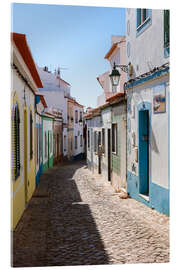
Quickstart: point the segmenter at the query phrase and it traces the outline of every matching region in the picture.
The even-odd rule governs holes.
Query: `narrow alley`
[[[80,160],[53,167],[40,176],[39,184],[32,197],[25,211],[12,236],[13,245],[12,250],[13,257],[12,265],[16,267],[82,265],[138,263],[169,262],[169,218],[163,215],[131,198],[125,199],[120,199],[119,194],[114,192],[110,183],[97,176],[92,174],[87,168],[85,161]]]

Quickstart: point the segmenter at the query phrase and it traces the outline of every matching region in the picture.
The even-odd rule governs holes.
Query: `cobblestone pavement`
[[[41,176],[39,185],[15,230],[12,237],[13,245],[12,255],[13,253],[12,265],[17,267],[36,266],[53,266],[78,265],[140,263],[169,262],[169,218],[161,214],[130,198],[126,199],[120,199],[119,194],[114,192],[112,187],[109,182],[104,181],[101,177],[93,175],[88,169],[84,161],[77,161],[50,169]]]

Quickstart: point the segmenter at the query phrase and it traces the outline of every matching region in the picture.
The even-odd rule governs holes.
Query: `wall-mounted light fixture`
[[[127,67],[127,65],[119,65],[115,64],[115,63],[114,61],[114,65],[112,71],[112,72],[109,76],[111,80],[112,86],[118,86],[121,74],[120,73],[116,68],[119,67],[123,72],[128,73],[129,67],[131,65],[130,61]]]

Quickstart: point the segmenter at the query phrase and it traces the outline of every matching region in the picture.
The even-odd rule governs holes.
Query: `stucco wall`
[[[62,115],[64,123],[67,123],[67,98],[64,97],[64,91],[55,91],[51,90],[47,91],[40,90],[41,92],[44,96],[47,103],[48,107],[54,107],[61,110],[62,111]]]
[[[151,132],[150,134],[151,138],[150,167],[151,181],[163,187],[167,188],[169,187],[168,172],[168,156],[169,152],[168,145],[168,118],[169,110],[168,106],[169,98],[168,92],[169,92],[168,78],[162,79],[150,84],[145,87],[138,87],[133,89],[133,95],[131,95],[129,89],[129,96],[131,96],[131,111],[132,112],[128,111],[127,122],[128,140],[127,138],[128,158],[128,170],[137,176],[138,176],[138,163],[135,162],[135,149],[132,144],[133,144],[132,133],[135,132],[135,145],[138,146],[138,112],[137,108],[139,104],[146,101],[151,104],[151,111],[150,115],[151,119]],[[153,114],[153,86],[163,83],[166,82],[166,113]],[[132,165],[135,164],[136,172],[132,172]]]
[[[25,187],[24,188],[25,183],[24,176],[24,116],[23,111],[25,107],[27,110],[27,174],[28,180],[27,178],[28,183],[27,190],[27,200],[29,201],[35,188],[35,119],[34,106],[35,100],[34,95],[27,85],[26,86],[23,80],[18,76],[17,72],[13,68],[12,73],[12,80],[11,103],[11,111],[13,111],[13,108],[16,102],[18,103],[20,116],[20,165],[21,163],[20,171],[20,175],[16,181],[12,180],[11,184],[12,184],[11,194],[12,198],[12,228],[14,229],[22,214],[24,210],[25,204],[25,195],[24,191]],[[32,112],[33,124],[33,157],[30,161],[30,108]],[[25,87],[25,93],[23,92]],[[12,152],[13,155],[13,149]],[[24,99],[25,96],[25,101]],[[25,102],[26,99],[26,104]]]
[[[169,61],[169,57],[164,57],[164,23],[163,10],[153,9],[151,11],[151,21],[147,28],[141,33],[137,36],[136,26],[137,22],[136,17],[136,9],[128,8],[126,11],[126,30],[127,34],[126,39],[126,51],[127,63],[131,62],[133,66],[134,70],[134,75],[135,77],[140,75],[151,70],[155,67],[161,66],[163,64]]]

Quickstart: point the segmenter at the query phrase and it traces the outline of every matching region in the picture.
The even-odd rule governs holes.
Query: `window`
[[[88,145],[88,149],[90,149],[90,132],[88,128],[88,134],[87,132],[88,138],[87,139]]]
[[[82,135],[80,135],[80,147],[82,147]]]
[[[117,154],[117,142],[118,144],[117,139],[117,124],[112,124],[112,152],[116,154]]]
[[[75,113],[75,123],[78,123],[78,110],[76,110]]]
[[[64,151],[66,151],[66,135],[64,135]]]
[[[75,149],[77,149],[77,136],[75,136]]]
[[[16,102],[14,109],[13,129],[13,136],[14,134],[13,140],[13,145],[14,149],[13,156],[13,160],[14,176],[16,181],[19,176],[20,176],[20,123],[19,110],[18,105]]]
[[[137,33],[141,33],[143,31],[148,27],[151,22],[151,10],[149,9],[137,9]]]
[[[82,111],[80,111],[80,119],[82,122]]]
[[[32,113],[30,110],[30,161],[33,157],[33,122]]]
[[[170,41],[169,28],[169,10],[164,10],[164,54],[165,56],[169,56],[169,45]]]
[[[102,152],[105,153],[105,130],[103,127],[102,132]]]

